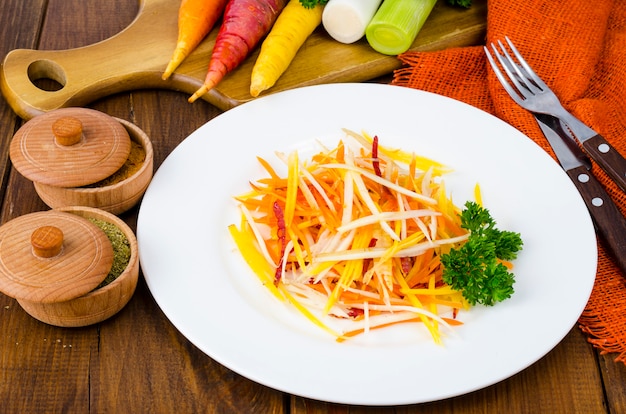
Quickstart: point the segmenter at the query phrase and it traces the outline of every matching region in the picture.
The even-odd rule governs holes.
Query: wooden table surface
[[[445,400],[416,405],[392,407],[346,406],[315,401],[287,394],[255,383],[222,366],[200,351],[176,330],[160,310],[140,276],[139,287],[129,303],[117,316],[95,326],[71,329],[54,327],[36,321],[23,311],[14,299],[0,294],[0,413],[38,413],[57,412],[80,413],[175,413],[319,413],[626,413],[626,366],[613,361],[613,355],[601,355],[588,343],[578,327],[574,327],[561,343],[535,364],[510,378],[487,388]],[[88,45],[108,38],[126,27],[138,12],[138,2],[129,0],[4,0],[0,16],[0,55],[19,48],[58,50]],[[143,90],[117,94],[91,103],[90,107],[137,124],[153,139],[156,168],[182,139],[222,111],[202,100],[190,105],[185,94],[163,90]],[[8,157],[9,140],[23,122],[5,101],[0,98],[0,172],[2,205],[1,223],[24,214],[48,209],[37,196],[31,183],[12,169]],[[136,228],[137,207],[121,216],[132,228]]]

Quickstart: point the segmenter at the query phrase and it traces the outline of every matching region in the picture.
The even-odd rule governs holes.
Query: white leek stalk
[[[322,23],[324,28],[332,38],[342,43],[348,44],[356,42],[364,36],[366,28],[381,4],[382,0],[329,0],[324,9],[322,17]]]

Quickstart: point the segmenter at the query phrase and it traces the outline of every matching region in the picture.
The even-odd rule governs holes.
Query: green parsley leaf
[[[314,8],[317,4],[324,5],[329,1],[327,0],[300,0],[300,3],[306,8]]]
[[[468,240],[459,247],[441,255],[441,260],[443,267],[443,280],[454,289],[461,291],[466,300],[472,305],[481,304],[491,306],[510,297],[513,293],[514,276],[505,265],[500,262],[504,260],[509,261],[516,258],[518,253],[522,248],[523,242],[519,233],[499,230],[489,211],[474,202],[467,202],[460,216],[461,220],[461,226],[470,232]]]
[[[463,7],[463,8],[467,8],[471,7],[472,4],[472,0],[446,0],[446,1],[449,5]]]

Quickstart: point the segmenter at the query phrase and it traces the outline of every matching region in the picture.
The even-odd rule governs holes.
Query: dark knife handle
[[[599,182],[583,165],[566,171],[579,191],[589,211],[594,223],[596,230],[608,251],[612,254],[612,258],[626,276],[626,219],[619,210],[604,188]]]
[[[626,159],[604,138],[598,134],[584,141],[582,145],[592,159],[594,159],[598,164],[625,193],[626,191]]]

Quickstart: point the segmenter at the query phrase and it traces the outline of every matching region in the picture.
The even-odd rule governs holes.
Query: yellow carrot
[[[253,68],[251,77],[250,94],[255,98],[262,92],[272,87],[289,66],[300,48],[316,28],[321,24],[324,5],[319,3],[312,7],[306,7],[298,0],[290,0],[277,19],[270,32],[262,44],[260,52]]]
[[[249,234],[252,232],[246,229],[242,225],[240,230],[233,224],[228,226],[229,231],[239,250],[249,266],[262,282],[272,293],[276,297],[281,300],[285,299],[274,284],[274,275],[275,271],[259,251],[255,248],[254,237]]]
[[[173,55],[168,64],[165,71],[162,76],[163,80],[167,79],[182,62],[198,45],[206,36],[214,26],[216,22],[221,16],[224,10],[227,0],[181,0],[178,18],[178,37],[176,46]]]

